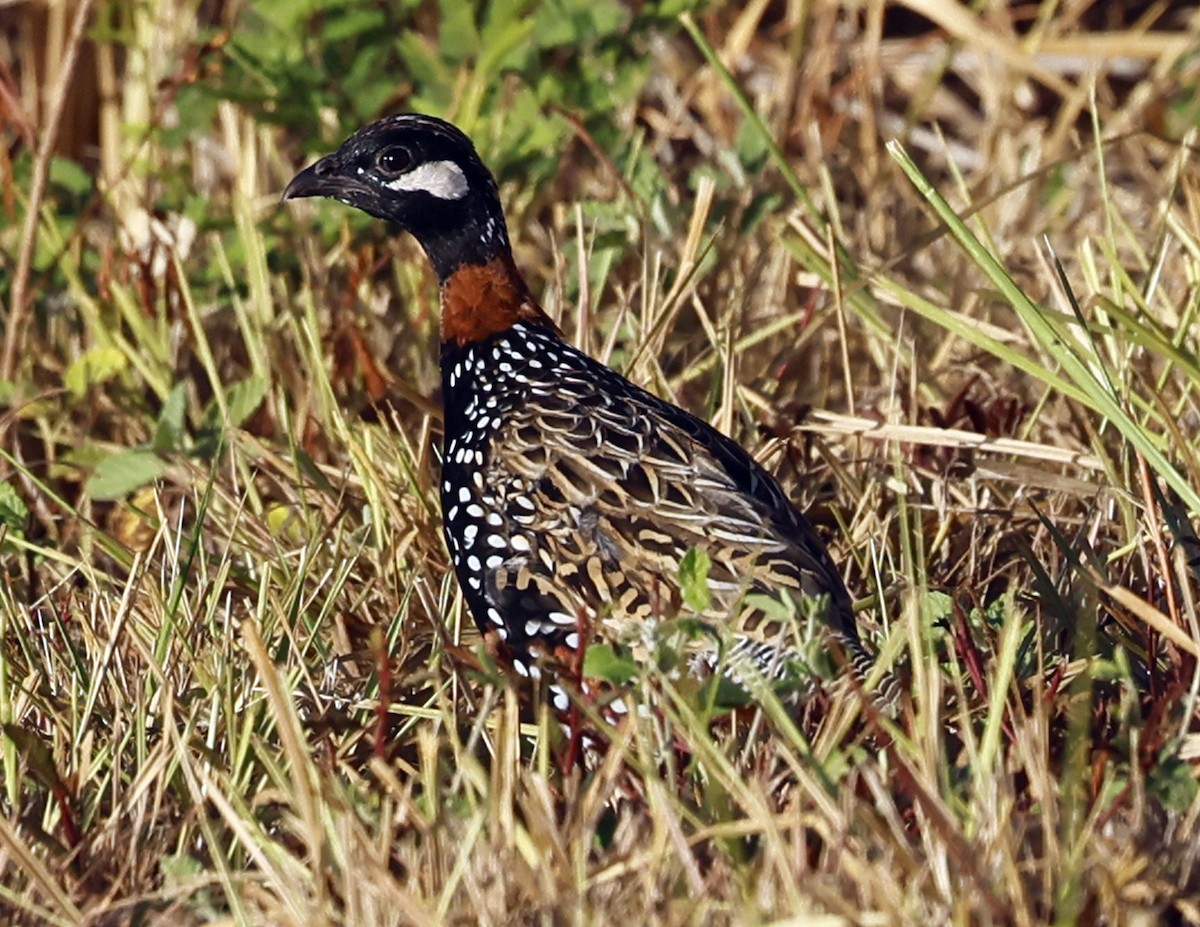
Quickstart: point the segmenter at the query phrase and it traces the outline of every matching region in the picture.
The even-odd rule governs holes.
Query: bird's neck
[[[404,227],[415,236],[428,257],[440,283],[444,287],[463,265],[486,265],[494,259],[510,255],[511,250],[504,217],[498,202],[490,203],[481,200],[477,208],[468,208],[460,219],[443,224],[431,218],[426,222],[409,222]]]
[[[481,263],[460,263],[443,277],[440,273],[441,335],[443,355],[466,347],[509,329],[519,322],[525,322],[557,332],[557,328],[538,304],[515,265],[508,248],[498,248]]]

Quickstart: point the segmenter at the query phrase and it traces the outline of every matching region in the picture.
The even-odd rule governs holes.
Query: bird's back
[[[776,483],[740,446],[691,414],[652,395],[566,343],[549,329],[521,324],[444,360],[446,435],[442,493],[447,542],[473,614],[485,631],[494,631],[516,657],[563,656],[579,647],[579,631],[637,645],[657,622],[684,613],[679,566],[690,549],[707,554],[710,604],[700,615],[768,674],[777,674],[794,651],[795,633],[756,597],[787,591],[826,599],[826,620],[853,651],[859,648],[849,597],[819,538]],[[697,642],[701,661],[714,662],[717,641]]]

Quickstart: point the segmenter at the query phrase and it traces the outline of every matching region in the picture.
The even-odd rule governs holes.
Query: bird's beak
[[[301,171],[290,181],[281,198],[285,201],[292,199],[325,195],[325,188],[317,169],[322,162],[318,161]]]
[[[330,156],[319,160],[300,172],[290,181],[282,196],[283,201],[300,198],[322,196],[343,200],[356,193],[361,194],[366,191],[366,186],[357,180],[346,176],[338,170],[338,165],[332,162]]]

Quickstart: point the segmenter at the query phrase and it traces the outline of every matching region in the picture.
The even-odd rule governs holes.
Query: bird
[[[819,535],[773,477],[742,446],[700,418],[648,391],[572,345],[540,305],[515,263],[497,183],[466,134],[450,123],[428,115],[399,113],[366,125],[289,181],[282,198],[327,197],[356,208],[414,237],[431,263],[440,291],[440,361],[444,409],[440,491],[445,541],[464,599],[485,641],[521,677],[561,676],[587,648],[601,642],[619,644],[637,659],[652,659],[656,630],[689,611],[679,569],[691,550],[706,556],[708,595],[698,619],[707,630],[689,640],[688,671],[717,673],[747,689],[752,678],[777,681],[800,656],[794,629],[768,601],[797,604],[817,609],[827,642],[863,680],[873,661],[859,637],[850,594]],[[560,680],[550,680],[555,708],[565,710],[569,697]]]

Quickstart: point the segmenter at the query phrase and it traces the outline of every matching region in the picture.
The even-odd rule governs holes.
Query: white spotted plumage
[[[515,268],[496,184],[466,135],[431,116],[407,115],[386,118],[358,131],[335,152],[295,176],[284,196],[331,196],[410,231],[423,247],[441,284],[444,429],[442,500],[448,548],[475,622],[505,644],[504,654],[519,676],[537,678],[544,658],[569,662],[597,636],[644,641],[658,621],[683,612],[679,568],[684,554],[697,547],[709,555],[712,604],[698,616],[727,635],[721,652],[710,640],[708,666],[723,652],[773,673],[788,659],[794,641],[775,635],[780,623],[745,598],[746,592],[826,600],[824,615],[858,672],[869,661],[858,636],[849,594],[818,536],[776,483],[741,447],[692,415],[650,394],[566,343]],[[554,704],[567,702],[560,687]]]

